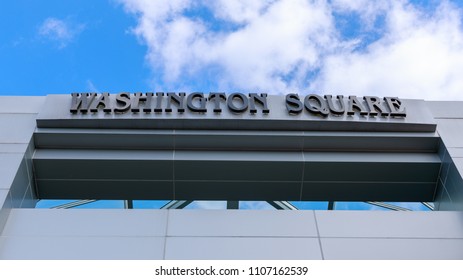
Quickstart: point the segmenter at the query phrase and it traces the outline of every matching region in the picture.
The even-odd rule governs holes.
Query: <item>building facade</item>
[[[393,97],[379,98],[375,97],[300,95],[273,96],[262,94],[142,93],[82,94],[0,98],[0,259],[463,259],[463,110],[463,102],[406,100]],[[434,211],[377,211],[293,210],[287,201],[430,202]],[[165,209],[36,209],[37,201],[45,199],[108,200],[172,200]],[[230,208],[236,208],[237,201],[268,201],[283,211],[253,210],[189,210],[172,209],[194,200],[227,200]]]

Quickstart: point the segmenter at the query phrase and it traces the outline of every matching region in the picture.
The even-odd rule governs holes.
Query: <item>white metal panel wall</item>
[[[36,125],[36,117],[46,97],[6,97],[2,96],[0,99],[0,231],[1,231],[8,217],[11,207],[35,207],[34,191],[35,183],[33,182],[32,165],[31,159],[34,146],[31,141]]]
[[[463,259],[463,212],[388,212],[366,211],[300,211],[256,210],[127,210],[51,209],[13,209],[0,239],[0,259],[7,259]]]
[[[463,111],[460,109],[463,108],[463,102],[459,101],[447,102],[440,101],[426,102],[437,123],[437,131],[442,140],[439,152],[442,162],[441,170],[438,182],[438,186],[436,196],[436,210],[454,210],[463,211],[463,183],[462,179],[463,169]]]

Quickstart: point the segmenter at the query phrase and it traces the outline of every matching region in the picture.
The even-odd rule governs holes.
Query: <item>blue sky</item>
[[[391,211],[383,207],[376,206],[363,202],[335,202],[334,210],[344,210]],[[89,208],[98,208],[111,209],[124,208],[124,201],[120,200],[98,200],[96,201],[73,207],[82,209]],[[185,209],[227,209],[227,201],[193,201],[192,203],[185,207]],[[324,201],[313,202],[303,201],[291,201],[290,203],[298,209],[301,210],[328,210],[328,202]],[[133,200],[133,209],[159,209],[170,201],[167,200]],[[275,208],[265,201],[239,201],[239,208],[247,210],[251,209],[268,210],[276,210]],[[420,203],[416,202],[385,202],[388,204],[406,208],[413,211],[430,211],[427,207]],[[39,208],[50,208],[63,205],[77,201],[75,200],[40,200],[35,207]]]
[[[404,98],[420,98],[430,100],[463,100],[463,36],[462,17],[463,1],[397,1],[335,0],[329,1],[277,0],[247,1],[208,0],[194,1],[186,0],[156,1],[140,0],[64,1],[52,0],[46,1],[16,0],[1,2],[0,65],[0,95],[44,95],[49,93],[144,91],[207,91],[244,92],[259,91],[274,94],[285,94],[290,92],[347,94],[388,96],[395,95]]]
[[[2,78],[0,95],[42,95],[52,93],[65,93],[85,91],[113,91],[147,89],[146,81],[148,69],[144,63],[145,46],[141,45],[129,31],[130,27],[136,24],[135,18],[126,14],[120,6],[110,1],[45,1],[20,0],[16,1],[2,1],[0,6],[5,15],[0,18],[2,29],[0,36],[0,74]]]
[[[371,95],[434,100],[463,100],[463,1],[389,0],[380,1],[360,0],[333,0],[329,1],[289,0],[234,1],[224,0],[173,0],[167,1],[145,0],[50,0],[44,1],[17,0],[1,1],[0,34],[0,95],[27,95],[68,94],[72,92],[171,91],[184,91],[267,92],[271,94],[285,94],[291,92],[306,93]]]

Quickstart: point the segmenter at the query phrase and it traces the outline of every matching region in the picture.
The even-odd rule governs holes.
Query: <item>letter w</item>
[[[79,110],[84,113],[88,112],[89,107],[96,95],[96,93],[83,93],[81,94],[77,93],[73,93],[71,94],[72,98],[72,102],[70,112],[73,113],[77,113]]]

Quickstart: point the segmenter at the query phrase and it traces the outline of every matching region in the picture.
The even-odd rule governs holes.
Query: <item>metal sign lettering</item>
[[[255,114],[259,112],[265,115],[270,114],[266,93],[250,93],[246,95],[242,93],[234,93],[227,95],[222,92],[211,92],[207,97],[201,92],[195,92],[188,94],[182,92],[178,93],[172,92],[165,93],[161,92],[133,93],[124,92],[114,95],[107,93],[72,93],[70,113],[74,114],[83,113],[94,113],[101,111],[106,113],[125,114],[130,112],[135,113],[171,113],[175,110],[181,114],[187,111],[200,114],[207,113],[211,108],[207,106],[208,102],[213,105],[213,112],[219,114],[225,109],[235,114]],[[399,97],[387,97],[381,98],[374,96],[366,96],[362,98],[357,96],[325,95],[310,94],[303,97],[294,93],[286,94],[282,108],[286,107],[288,115],[298,115],[305,111],[311,114],[326,117],[330,115],[337,116],[345,115],[349,116],[357,114],[361,116],[403,118],[407,116],[406,109]]]

